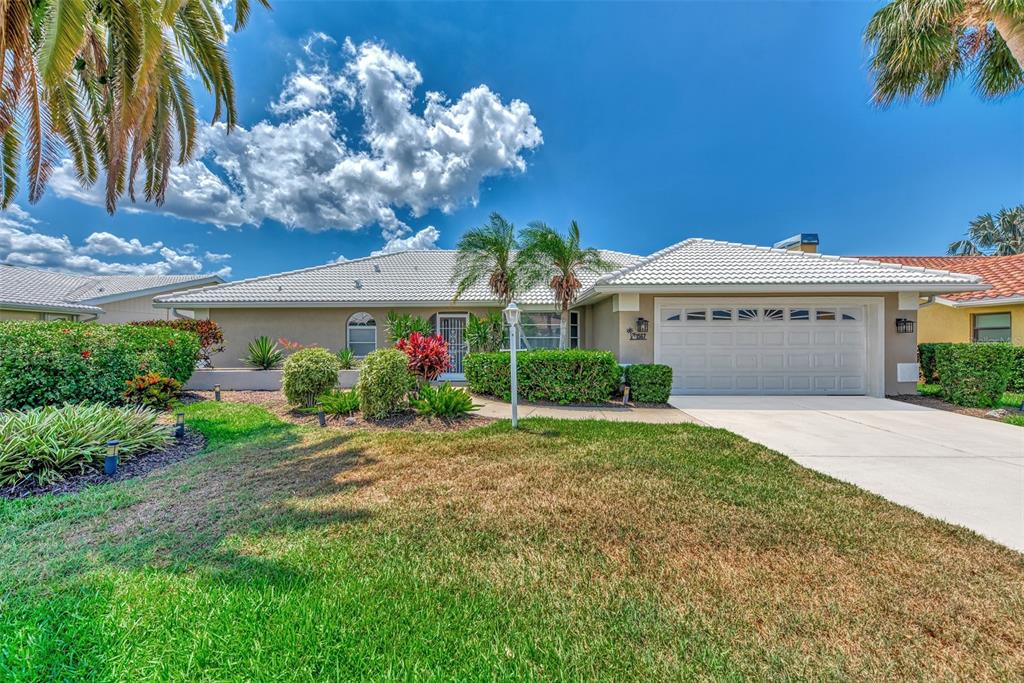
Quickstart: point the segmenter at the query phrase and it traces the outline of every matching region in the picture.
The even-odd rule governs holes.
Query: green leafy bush
[[[433,333],[433,329],[428,320],[420,317],[409,314],[400,314],[394,311],[389,311],[386,318],[386,325],[387,335],[389,342],[393,343],[410,335],[414,332],[418,332],[422,335],[429,335]]]
[[[666,403],[671,393],[673,375],[671,367],[659,364],[636,364],[625,367],[625,382],[630,388],[631,397],[633,401],[647,403]]]
[[[158,413],[150,409],[135,407],[114,407],[93,403],[36,408],[24,411],[11,411],[0,413],[0,485],[11,486],[27,480],[33,480],[44,484],[59,480],[69,473],[80,473],[102,461],[106,454],[106,442],[115,438],[120,441],[119,454],[124,459],[165,446],[171,438],[170,428],[158,423]]]
[[[1013,351],[1011,345],[996,343],[980,344],[949,344],[936,349],[936,368],[944,399],[959,405],[975,407],[991,407],[999,405],[1010,377],[1013,358]]]
[[[405,353],[394,349],[379,349],[370,353],[364,358],[360,367],[360,374],[356,389],[360,399],[360,409],[365,417],[371,419],[380,419],[399,411],[402,407],[407,393],[413,387],[414,379],[408,368],[408,359]]]
[[[173,329],[194,332],[199,337],[200,347],[198,361],[201,367],[212,367],[211,354],[224,351],[224,336],[222,330],[215,321],[205,319],[176,318],[167,320],[158,320],[136,321],[127,324],[138,326],[144,326],[167,327]]]
[[[181,388],[181,383],[172,378],[165,377],[155,372],[151,372],[136,377],[126,382],[127,388],[123,394],[127,403],[143,406],[159,410],[164,410],[168,408]]]
[[[622,375],[622,369],[611,352],[590,350],[545,350],[520,351],[517,355],[519,393],[522,398],[533,401],[549,401],[562,404],[603,402],[609,400],[618,388]],[[506,352],[491,353],[474,353],[466,356],[464,366],[467,382],[474,393],[496,396],[506,400],[510,400],[510,354]]]
[[[502,347],[505,340],[505,327],[501,313],[495,312],[483,317],[478,317],[470,313],[465,330],[465,340],[471,353],[480,352],[486,353],[499,351]]]
[[[451,419],[479,409],[473,402],[469,393],[463,389],[453,387],[448,381],[438,387],[427,385],[420,388],[415,398],[409,402],[419,415],[431,418]]]
[[[1012,358],[1010,375],[1007,386],[1008,391],[1024,393],[1024,346],[1013,346],[1011,349]]]
[[[323,348],[303,348],[294,353],[284,362],[282,388],[285,395],[290,404],[308,408],[314,405],[318,397],[333,388],[337,382],[337,374],[340,369],[340,363],[335,355]]]
[[[348,370],[353,368],[356,361],[354,353],[351,349],[342,349],[337,352],[337,356],[342,370]]]
[[[323,409],[326,414],[335,415],[348,415],[359,409],[359,395],[354,389],[344,390],[331,389],[333,390],[326,392],[318,397],[317,402]],[[307,410],[311,412],[317,411],[315,406]]]
[[[155,372],[183,383],[192,376],[199,353],[199,339],[195,333],[162,327],[157,327],[68,322],[6,321],[0,325],[0,410],[26,408],[65,403],[96,402],[118,404],[124,401],[125,382],[148,372]]]
[[[248,344],[246,358],[242,359],[246,364],[264,370],[269,370],[278,366],[284,358],[284,352],[279,348],[278,344],[274,342],[267,336],[261,336],[254,339]]]
[[[918,345],[918,358],[921,377],[925,384],[938,384],[939,378],[936,366],[936,353],[939,348],[945,347],[951,345],[948,343],[923,343]]]

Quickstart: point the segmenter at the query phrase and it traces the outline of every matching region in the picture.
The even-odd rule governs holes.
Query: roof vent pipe
[[[358,289],[362,289],[363,285],[362,280],[356,278],[355,283],[355,288]]]

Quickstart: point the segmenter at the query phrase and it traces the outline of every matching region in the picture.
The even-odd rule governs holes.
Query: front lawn
[[[188,420],[208,437],[210,451],[153,475],[64,496],[0,502],[0,677],[4,680],[256,680],[395,679],[436,680],[776,678],[812,679],[1011,678],[1024,669],[1024,558],[973,534],[927,518],[809,470],[728,432],[696,426],[528,420],[514,433],[506,421],[454,434],[322,430],[283,422],[259,406],[206,402],[188,406]]]

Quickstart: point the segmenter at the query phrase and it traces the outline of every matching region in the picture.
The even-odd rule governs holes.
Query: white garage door
[[[673,392],[684,394],[861,394],[867,393],[866,307],[862,305],[824,304],[809,300],[796,303],[730,303],[726,300],[692,304],[677,300],[658,300],[656,304],[656,361],[673,367]]]

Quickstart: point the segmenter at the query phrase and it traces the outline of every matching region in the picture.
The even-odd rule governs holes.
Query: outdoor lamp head
[[[513,326],[518,324],[520,319],[520,311],[516,304],[512,301],[504,310],[505,319],[508,325]]]

